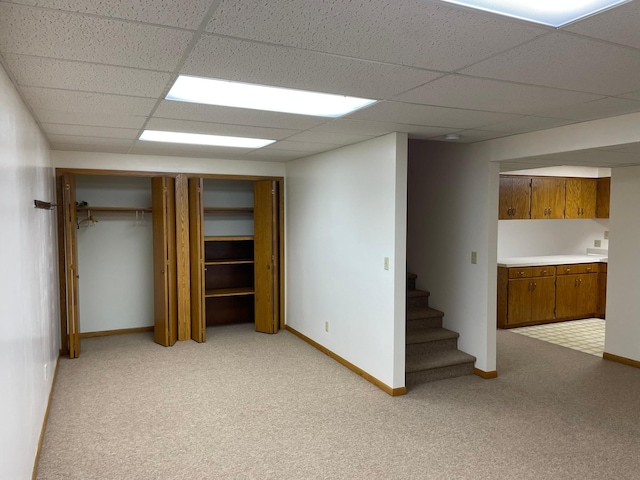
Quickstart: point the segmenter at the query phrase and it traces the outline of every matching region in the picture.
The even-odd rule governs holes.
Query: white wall
[[[232,180],[204,179],[203,203],[205,207],[254,207],[253,194],[253,181]],[[211,236],[251,236],[254,232],[253,214],[249,213],[238,213],[234,214],[224,213],[204,213],[204,236]]]
[[[640,236],[640,222],[638,216],[637,207],[640,203],[640,166],[622,167],[612,169],[610,217],[610,248],[608,264],[605,351],[612,354],[635,360],[640,362],[640,296],[637,289],[640,284],[640,252],[638,240]]]
[[[458,345],[461,350],[477,357],[476,367],[484,371],[495,371],[496,261],[499,169],[497,163],[491,163],[476,154],[472,147],[441,142],[409,141],[407,270],[418,275],[417,288],[431,291],[430,306],[445,312],[444,327],[460,333]],[[471,264],[471,251],[478,252],[477,264]]]
[[[79,316],[80,332],[94,332],[152,326],[154,322],[153,281],[153,245],[151,213],[126,213],[91,212],[92,217],[99,222],[91,227],[86,221],[77,229],[79,285]],[[78,175],[76,179],[76,201],[86,201],[91,206],[151,207],[151,178]],[[78,220],[86,219],[86,214],[78,213]]]
[[[59,168],[121,170],[132,171],[191,173],[231,175],[266,176],[276,176],[283,177],[285,173],[285,163],[276,162],[227,160],[208,158],[198,158],[163,156],[101,153],[68,151],[52,151],[51,156],[54,167]]]
[[[287,324],[393,388],[404,387],[405,323],[405,294],[406,176],[406,134],[391,134],[365,142],[288,163],[286,175],[286,246]],[[384,257],[390,258],[390,271],[384,270]],[[329,332],[325,332],[325,322],[329,322]]]
[[[36,124],[2,68],[0,68],[0,212],[2,231],[0,238],[0,329],[3,333],[0,353],[0,478],[23,480],[31,478],[38,441],[42,426],[55,365],[60,346],[59,329],[56,217],[55,210],[48,211],[34,208],[34,198],[55,203],[55,183],[49,157],[48,147]]]
[[[570,254],[586,254],[586,248],[594,248],[594,240],[601,240],[601,248],[607,249],[610,241],[604,239],[604,232],[609,230],[609,219],[567,219],[541,220],[499,220],[498,225],[498,258],[526,256]]]

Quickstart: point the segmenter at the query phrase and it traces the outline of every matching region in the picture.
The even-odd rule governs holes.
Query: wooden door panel
[[[556,303],[555,278],[551,277],[546,277],[542,278],[532,278],[533,286],[531,294],[531,321],[535,321],[550,320],[555,318],[554,312]]]
[[[517,279],[508,281],[508,301],[507,324],[512,325],[528,322],[531,320],[531,279]]]
[[[176,267],[175,256],[176,252],[175,231],[175,185],[173,179],[169,177],[153,177],[152,182],[152,212],[153,234],[154,294],[154,339],[156,343],[165,346],[174,345],[177,339],[177,304],[175,278],[176,280]]]
[[[266,333],[277,333],[279,326],[279,292],[277,287],[278,283],[278,222],[277,183],[273,181],[254,181],[254,278],[255,300],[255,331]]]
[[[511,219],[511,209],[512,189],[513,181],[511,177],[505,177],[501,176],[499,186],[499,219],[502,220],[507,219]]]
[[[577,306],[577,316],[596,316],[598,308],[598,273],[593,273],[591,274],[587,274],[579,275]]]
[[[532,178],[531,195],[531,219],[543,219],[547,218],[546,212],[547,211],[546,185],[543,178]]]
[[[593,179],[581,179],[581,218],[596,218],[597,185],[597,180]]]
[[[518,219],[530,219],[531,186],[531,179],[527,177],[518,177],[512,179],[512,214],[511,218]]]
[[[566,275],[556,277],[556,318],[567,318],[576,316],[578,295],[578,282],[577,282],[579,275]]]
[[[189,237],[190,245],[189,249],[190,253],[191,283],[190,291],[191,295],[191,337],[194,341],[202,343],[206,341],[206,322],[204,280],[204,241],[203,224],[204,216],[203,193],[203,178],[190,178],[189,183],[189,223],[190,233]]]
[[[575,219],[578,218],[582,218],[581,211],[582,206],[581,199],[581,179],[575,178],[566,179],[566,197],[565,218]]]
[[[597,196],[596,205],[597,203],[596,216],[598,218],[609,218],[610,202],[610,176],[605,178],[601,178],[597,180]]]
[[[68,343],[69,354],[70,358],[76,358],[80,355],[79,320],[78,287],[77,248],[77,233],[75,187],[75,176],[71,174],[65,174],[62,181],[63,185],[64,231],[65,268],[66,276],[66,300]]]

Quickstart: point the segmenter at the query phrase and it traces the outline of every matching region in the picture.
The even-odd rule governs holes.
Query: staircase
[[[444,313],[429,307],[429,292],[415,289],[416,274],[407,273],[407,308],[406,331],[406,383],[407,387],[432,381],[472,374],[476,358],[458,350],[457,345],[458,333],[442,328],[442,320]]]

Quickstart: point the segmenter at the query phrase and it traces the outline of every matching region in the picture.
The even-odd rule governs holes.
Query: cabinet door
[[[63,214],[64,220],[64,248],[66,284],[65,286],[66,296],[67,331],[66,340],[68,347],[70,358],[77,358],[80,353],[79,324],[78,293],[77,245],[76,199],[75,201],[75,176],[71,174],[64,174],[62,181]]]
[[[255,307],[255,330],[264,333],[277,333],[279,326],[279,255],[278,190],[276,181],[263,180],[254,182],[254,269]]]
[[[531,279],[517,279],[508,281],[508,302],[507,325],[514,325],[531,321],[531,300],[532,298],[531,291],[533,283]]]
[[[564,187],[564,178],[559,178],[549,177],[547,178],[533,178],[531,190],[531,218],[536,219],[559,219],[564,218],[565,192]]]
[[[595,179],[575,178],[570,178],[566,180],[566,198],[565,217],[574,219],[577,218],[595,218],[596,214],[596,206],[597,184]]]
[[[596,212],[596,218],[609,218],[610,194],[610,176],[605,178],[601,178],[597,180]]]
[[[516,177],[506,176],[500,176],[499,199],[499,219],[526,219],[530,218],[531,179],[528,177],[514,176]]]
[[[597,283],[598,273],[592,273],[590,274],[583,274],[578,276],[578,280],[577,311],[576,315],[585,317],[592,316],[596,316],[598,308],[598,281]]]
[[[175,186],[174,179],[169,177],[153,177],[152,182],[152,204],[154,279],[154,339],[156,343],[165,346],[174,345],[177,339],[176,251],[175,204]]]
[[[598,275],[598,317],[605,318],[606,310],[606,290],[607,276],[607,272],[599,272]]]
[[[191,338],[195,341],[201,343],[206,341],[206,323],[204,277],[204,243],[203,222],[204,216],[203,193],[203,178],[190,178],[189,183],[189,229],[191,280],[190,292],[191,296]]]
[[[533,283],[531,294],[531,321],[551,320],[555,318],[554,312],[556,303],[555,277],[542,277],[531,279]]]
[[[565,275],[556,277],[556,318],[567,318],[577,316],[578,288],[578,282],[580,275]]]

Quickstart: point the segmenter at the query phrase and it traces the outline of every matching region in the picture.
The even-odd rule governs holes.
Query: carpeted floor
[[[147,333],[83,340],[81,358],[61,361],[39,467],[39,480],[266,479],[537,479],[640,479],[640,370],[505,331],[498,331],[498,378],[488,381],[472,375],[414,387],[406,396],[392,398],[286,331],[272,336],[254,333],[251,324],[207,330],[208,343],[182,342],[169,349],[155,345]]]

